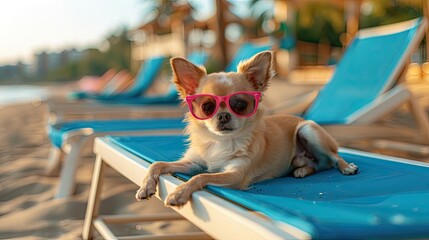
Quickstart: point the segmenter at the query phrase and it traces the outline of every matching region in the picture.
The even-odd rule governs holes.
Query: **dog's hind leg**
[[[310,175],[315,173],[316,171],[314,167],[315,165],[313,158],[305,149],[303,145],[301,143],[299,139],[298,138],[296,153],[295,157],[293,158],[292,165],[297,168],[293,171],[293,176],[297,178],[302,178]]]
[[[356,165],[352,163],[348,163],[342,158],[338,154],[338,148],[337,144],[333,138],[321,127],[313,121],[303,121],[301,125],[298,130],[297,136],[297,140],[301,146],[313,159],[314,163],[314,167],[316,171],[320,171],[334,167],[338,168],[341,173],[345,175],[352,175],[357,173],[358,169]]]

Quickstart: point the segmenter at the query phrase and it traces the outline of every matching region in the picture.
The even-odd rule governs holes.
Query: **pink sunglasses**
[[[239,117],[250,117],[256,112],[261,95],[261,92],[243,91],[241,92],[236,92],[226,96],[219,96],[208,94],[199,94],[191,95],[186,97],[186,101],[190,110],[191,114],[196,118],[200,120],[205,120],[210,118],[216,114],[222,101],[224,102],[231,112],[232,112]]]

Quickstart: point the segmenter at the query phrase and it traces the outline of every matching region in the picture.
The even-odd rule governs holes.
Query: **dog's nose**
[[[231,120],[231,116],[230,113],[225,112],[221,112],[223,113],[219,113],[217,116],[217,120],[218,119],[220,123],[226,123],[230,121]]]

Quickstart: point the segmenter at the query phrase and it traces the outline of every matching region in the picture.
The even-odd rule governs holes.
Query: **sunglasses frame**
[[[242,91],[238,92],[235,92],[231,94],[224,96],[219,96],[211,94],[198,94],[186,96],[186,101],[188,105],[188,107],[192,115],[197,119],[201,120],[205,120],[209,119],[215,115],[218,111],[221,103],[224,102],[225,104],[232,113],[238,117],[249,117],[255,114],[258,108],[258,105],[262,94],[261,92],[249,91]],[[255,100],[255,105],[254,109],[250,114],[244,115],[240,115],[234,112],[231,107],[229,103],[230,98],[238,94],[248,94],[253,96]],[[215,109],[211,115],[205,118],[201,118],[197,116],[196,115],[193,110],[193,106],[192,104],[193,100],[194,100],[199,97],[205,97],[203,96],[208,96],[214,98],[216,102],[216,106]]]

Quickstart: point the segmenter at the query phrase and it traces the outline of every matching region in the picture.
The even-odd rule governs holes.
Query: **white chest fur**
[[[209,172],[217,172],[225,170],[227,168],[237,164],[237,160],[241,160],[246,149],[248,145],[246,141],[240,141],[236,139],[226,139],[221,141],[211,141],[207,143],[205,150],[202,155],[203,160],[207,167]]]

